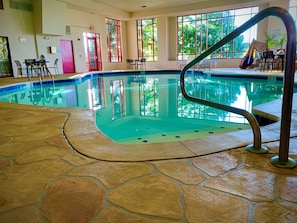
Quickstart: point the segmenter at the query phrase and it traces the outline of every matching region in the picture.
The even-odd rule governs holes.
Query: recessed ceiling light
[[[143,8],[148,7],[146,5],[142,5],[144,6],[140,6]]]

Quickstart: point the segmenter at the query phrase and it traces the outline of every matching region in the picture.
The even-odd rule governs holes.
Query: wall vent
[[[18,0],[20,1],[16,0],[10,0],[10,6],[11,8],[25,11],[32,11],[32,4],[28,3],[29,2],[25,2]]]
[[[66,25],[66,35],[71,35],[71,30],[70,25]]]

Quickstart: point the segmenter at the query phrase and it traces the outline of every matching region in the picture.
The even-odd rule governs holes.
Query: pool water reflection
[[[249,128],[247,120],[238,115],[199,104],[186,100],[182,95],[179,84],[179,74],[149,74],[143,75],[105,75],[87,79],[78,83],[52,83],[31,85],[26,89],[17,90],[0,94],[0,100],[13,103],[43,106],[54,106],[90,109],[95,110],[97,127],[107,136],[118,143],[141,143],[168,142],[186,140],[229,131],[234,131],[238,129]],[[243,77],[208,76],[200,73],[189,73],[186,77],[186,89],[188,94],[192,96],[252,111],[253,106],[282,97],[282,82],[275,79],[267,78],[254,79]]]

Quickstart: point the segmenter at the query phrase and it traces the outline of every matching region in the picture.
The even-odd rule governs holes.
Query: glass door
[[[100,37],[100,35],[99,34],[91,33],[84,33],[85,47],[86,53],[86,57],[89,71],[95,71],[102,70],[101,50]]]

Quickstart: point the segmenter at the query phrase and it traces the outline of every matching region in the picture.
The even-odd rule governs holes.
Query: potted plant
[[[285,51],[283,47],[284,43],[286,42],[286,38],[287,38],[286,34],[282,34],[277,41],[275,38],[277,37],[274,35],[270,36],[270,35],[266,33],[266,39],[268,48],[273,48],[274,46],[277,50],[277,54],[281,54],[280,55],[285,53]]]

